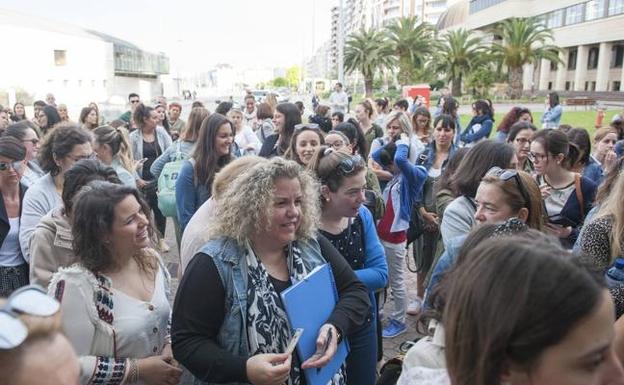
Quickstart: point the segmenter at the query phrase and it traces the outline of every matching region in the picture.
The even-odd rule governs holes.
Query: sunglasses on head
[[[294,132],[299,132],[303,130],[307,130],[318,131],[320,132],[320,127],[318,124],[312,123],[301,123],[303,124],[298,124],[294,126]]]
[[[358,165],[363,163],[363,158],[358,154],[356,155],[349,155],[346,157],[341,158],[340,162],[336,166],[336,170],[343,175],[348,175],[352,173]],[[324,152],[324,157],[332,153],[340,153],[332,147],[328,147]]]
[[[499,167],[493,167],[485,174],[488,176],[494,176],[503,181],[507,181],[511,179],[514,179],[521,195],[525,202],[526,208],[529,208],[530,201],[528,192],[517,170],[511,169],[503,169]]]
[[[28,335],[28,328],[18,316],[24,314],[41,317],[46,317],[51,316],[58,312],[60,305],[58,301],[47,295],[45,291],[39,286],[35,285],[28,285],[17,290],[9,296],[6,303],[0,309],[0,350],[14,349],[24,342]]]
[[[21,170],[21,169],[24,165],[23,161],[16,161],[12,162],[0,162],[0,171],[6,171],[12,168],[13,169],[17,171],[17,170]]]

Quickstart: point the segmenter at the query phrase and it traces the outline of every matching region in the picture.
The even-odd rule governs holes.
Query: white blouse
[[[129,358],[139,359],[160,354],[169,340],[169,324],[171,309],[168,301],[169,275],[160,263],[157,271],[152,299],[147,302],[134,298],[114,288],[110,279],[102,275],[96,276],[78,264],[63,269],[54,274],[47,293],[55,296],[61,303],[63,330],[80,358],[81,369],[80,384],[90,384],[94,382],[101,384],[116,384],[128,374],[126,369]]]

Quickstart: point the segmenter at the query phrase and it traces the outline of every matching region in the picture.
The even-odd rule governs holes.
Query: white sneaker
[[[416,299],[410,301],[407,308],[407,314],[412,315],[418,315],[421,311],[423,306],[423,302],[422,298],[418,297],[414,298]]]

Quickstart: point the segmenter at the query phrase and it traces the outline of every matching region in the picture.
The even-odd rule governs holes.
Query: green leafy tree
[[[272,85],[275,87],[287,87],[288,85],[288,81],[286,78],[282,77],[277,77],[272,80]]]
[[[450,31],[442,36],[440,49],[434,59],[436,70],[445,74],[448,81],[452,83],[452,94],[455,96],[461,96],[462,92],[462,81],[468,74],[486,63],[488,59],[486,49],[482,44],[482,40],[463,28],[458,30]]]
[[[362,75],[364,79],[365,91],[366,97],[372,97],[373,93],[373,85],[374,77],[377,71],[387,68],[392,68],[396,63],[396,59],[386,34],[380,31],[374,30],[366,30],[362,29],[359,32],[349,35],[345,43],[344,55],[345,71],[351,73],[358,70]]]
[[[288,68],[286,72],[286,78],[289,87],[297,87],[299,84],[301,77],[301,67],[297,66],[293,66],[293,67]]]
[[[536,17],[527,18],[511,18],[503,21],[494,26],[493,32],[503,40],[494,42],[491,48],[492,53],[507,69],[509,85],[509,93],[511,98],[518,98],[522,96],[523,82],[523,66],[530,63],[535,64],[541,59],[545,59],[556,62],[561,62],[558,56],[559,48],[550,44],[553,40],[553,32],[545,25],[542,20]]]
[[[434,36],[434,30],[432,26],[426,23],[418,23],[417,16],[400,18],[392,24],[386,27],[389,40],[391,43],[394,55],[398,58],[398,80],[401,85],[407,85],[414,81],[418,74],[418,70],[424,67],[428,57],[435,51]]]
[[[469,74],[466,80],[466,87],[473,89],[474,96],[481,98],[485,98],[489,97],[489,88],[495,83],[496,79],[495,71],[488,67],[484,66],[476,69]]]

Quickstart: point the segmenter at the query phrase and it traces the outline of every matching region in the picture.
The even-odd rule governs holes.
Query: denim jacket
[[[249,351],[246,322],[247,306],[247,266],[245,258],[247,252],[245,247],[240,245],[232,238],[221,237],[210,241],[198,252],[211,256],[219,274],[226,293],[225,306],[225,314],[222,325],[217,336],[217,343],[223,348],[236,355],[249,356]],[[294,244],[301,249],[301,255],[307,272],[326,262],[321,253],[320,247],[316,239],[302,241],[295,241]]]

